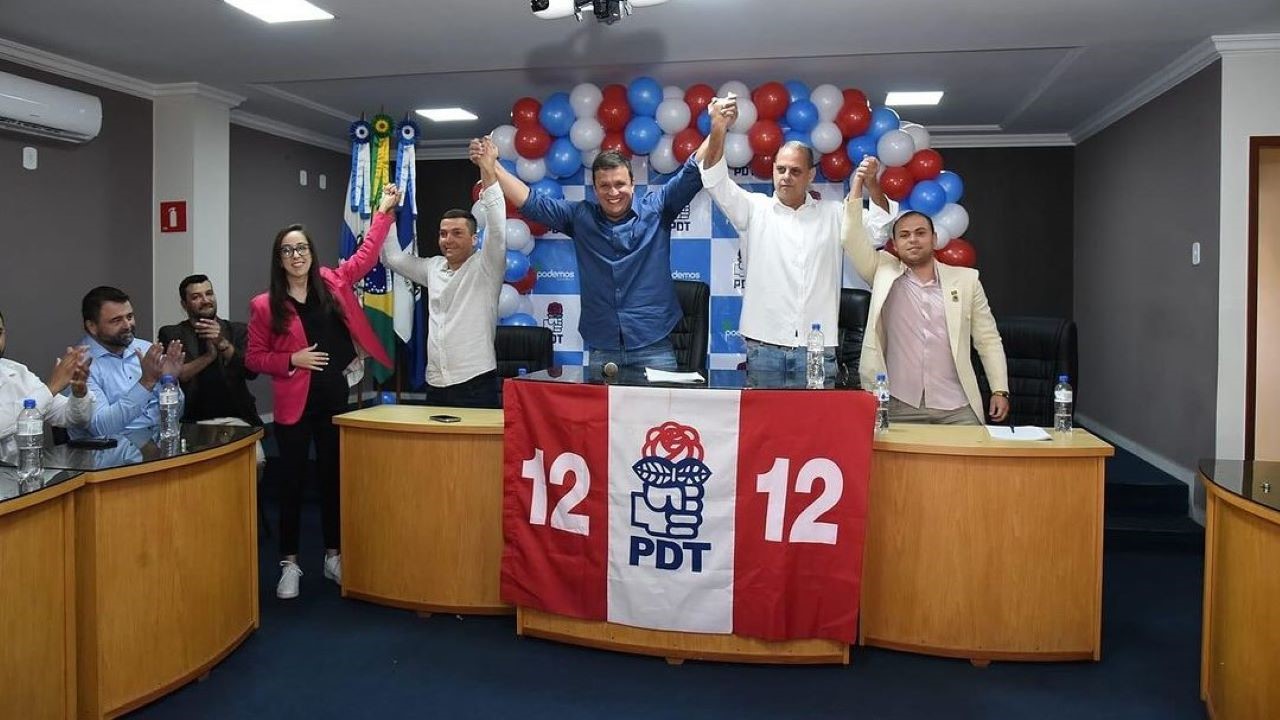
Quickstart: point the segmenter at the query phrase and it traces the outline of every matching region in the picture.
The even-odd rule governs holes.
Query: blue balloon
[[[548,178],[543,179],[529,185],[530,194],[534,196],[540,196],[558,200],[563,199],[564,195],[562,186],[555,180]]]
[[[790,95],[790,102],[794,103],[800,100],[808,100],[811,93],[810,88],[803,82],[796,80],[787,80],[784,84]]]
[[[500,159],[499,164],[512,175],[515,175],[517,171],[515,160]]]
[[[924,180],[916,184],[910,193],[909,200],[911,209],[932,216],[940,212],[947,202],[945,191],[941,185],[933,180]]]
[[[663,88],[654,78],[643,76],[631,81],[627,93],[628,101],[634,114],[653,117],[664,96]],[[639,151],[632,145],[633,150]]]
[[[951,171],[944,170],[934,179],[938,184],[942,186],[945,192],[948,203],[957,203],[963,195],[964,189],[964,185],[962,180],[959,175]]]
[[[901,124],[900,118],[897,112],[891,108],[884,106],[880,106],[873,109],[872,114],[871,124],[867,134],[877,140],[883,135],[888,132],[899,129]]]
[[[899,214],[907,212],[911,210],[909,199],[909,197],[904,197],[902,200],[897,202],[898,206],[898,212]]]
[[[866,134],[849,139],[846,148],[846,152],[855,167],[862,162],[862,160],[869,156],[875,156],[877,151],[877,140],[870,135]]]
[[[819,114],[816,105],[808,99],[801,99],[790,104],[785,115],[786,121],[794,130],[808,133],[819,123]]]
[[[568,138],[561,137],[553,141],[544,159],[547,172],[553,177],[562,178],[573,174],[581,167],[582,161],[581,153]],[[560,184],[552,182],[558,189]]]
[[[570,103],[569,94],[562,92],[558,92],[551,95],[541,107],[539,115],[539,120],[544,129],[553,137],[562,137],[568,134],[576,118],[574,111]]]
[[[784,134],[784,143],[795,142],[799,142],[811,148],[812,148],[812,142],[810,133],[797,131],[797,130],[792,129],[786,131]]]
[[[506,326],[525,326],[536,327],[538,324],[535,318],[525,313],[516,313],[501,319],[498,324]]]
[[[653,118],[641,115],[631,119],[627,125],[624,134],[626,145],[637,155],[648,155],[656,148],[663,135],[661,128]]]
[[[704,110],[698,115],[697,122],[697,127],[701,135],[705,137],[709,135],[711,126],[708,110]]]
[[[530,267],[529,258],[521,252],[514,250],[508,250],[506,253],[506,267],[504,277],[505,281],[511,283],[517,282],[526,276]]]

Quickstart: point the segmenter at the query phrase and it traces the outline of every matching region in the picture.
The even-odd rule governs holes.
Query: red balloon
[[[514,146],[519,155],[528,159],[537,159],[543,157],[550,147],[551,139],[548,133],[539,125],[535,124],[535,126],[518,128],[514,138]]]
[[[628,91],[626,85],[616,84],[606,85],[602,90],[602,103],[611,100],[627,102]]]
[[[691,86],[686,90],[684,99],[691,112],[690,128],[696,128],[697,124],[697,119],[703,110],[705,110],[714,96],[715,90],[707,84],[700,83]]]
[[[750,169],[756,177],[764,179],[771,179],[773,170],[774,160],[774,155],[770,154],[766,155],[755,155],[750,162]]]
[[[751,126],[748,132],[748,138],[751,149],[755,155],[774,155],[783,144],[783,133],[779,125],[772,120],[759,120]]]
[[[539,126],[539,115],[541,107],[541,103],[537,100],[531,97],[522,97],[514,103],[511,111],[511,115],[514,126],[518,128],[531,127]]]
[[[790,94],[786,87],[780,82],[773,81],[765,83],[756,89],[752,95],[752,99],[757,109],[757,116],[759,120],[776,121],[784,115],[790,102]]]
[[[860,89],[848,88],[843,91],[844,104],[848,105],[851,104],[864,106],[869,104],[867,97]]]
[[[481,193],[483,189],[483,185],[482,181],[477,181],[472,187],[471,191],[471,195],[473,204],[478,201]]]
[[[935,252],[935,257],[941,262],[954,266],[969,267],[974,267],[976,263],[976,251],[971,243],[962,238],[952,238],[945,247]]]
[[[673,154],[678,161],[683,164],[694,154],[703,141],[703,136],[694,128],[687,128],[677,133],[673,138]]]
[[[941,154],[930,148],[916,152],[906,166],[912,176],[917,182],[936,178],[943,169],[943,160]]]
[[[886,196],[895,201],[901,201],[909,195],[915,183],[909,171],[904,167],[891,167],[885,169],[880,178],[880,185]]]
[[[510,284],[516,289],[519,294],[528,294],[533,288],[537,280],[536,268],[530,266],[529,270],[526,275],[519,280]]]
[[[624,132],[619,131],[606,132],[601,144],[601,152],[610,151],[617,151],[629,158],[633,156],[633,151],[626,145]]]
[[[603,100],[597,111],[597,119],[607,132],[623,132],[632,116],[629,104],[625,98],[621,99],[609,98]]]
[[[823,174],[830,182],[841,182],[850,176],[854,168],[852,162],[843,148],[821,156],[820,166]]]
[[[863,135],[870,127],[872,117],[870,108],[865,101],[859,103],[846,101],[837,115],[834,121],[845,139]]]

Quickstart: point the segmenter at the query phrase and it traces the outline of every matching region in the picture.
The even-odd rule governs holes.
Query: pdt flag
[[[663,630],[736,634],[772,640],[822,638],[852,642],[857,619],[875,402],[868,393],[640,388],[511,381],[507,382],[502,597],[513,604],[559,614]]]

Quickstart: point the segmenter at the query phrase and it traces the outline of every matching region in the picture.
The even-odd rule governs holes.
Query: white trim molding
[[[1103,439],[1120,447],[1144,461],[1187,485],[1188,503],[1191,518],[1203,526],[1204,522],[1203,509],[1196,507],[1194,491],[1197,473],[1195,469],[1186,467],[1169,458],[1077,411],[1075,415],[1077,424],[1092,431]]]
[[[235,108],[246,100],[245,96],[239,95],[211,86],[196,82],[185,82],[156,85],[154,97],[194,96],[227,106],[229,108]]]
[[[0,38],[0,58],[19,64],[139,97],[153,99],[156,95],[156,88],[155,84],[2,38]]]
[[[1022,134],[1000,133],[998,134],[966,134],[944,135],[931,134],[930,145],[935,148],[985,148],[1008,147],[1042,147],[1071,146],[1075,144],[1071,136],[1065,133],[1032,133]],[[927,128],[932,134],[933,128]]]
[[[1280,49],[1280,33],[1262,34],[1216,35],[1210,38],[1219,54],[1224,55],[1257,52],[1273,52]]]
[[[351,146],[342,140],[241,110],[231,110],[230,123],[279,137],[349,155]]]

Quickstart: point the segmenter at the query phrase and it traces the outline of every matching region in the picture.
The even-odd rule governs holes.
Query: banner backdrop
[[[501,596],[505,602],[568,616],[671,631],[737,634],[770,640],[821,638],[853,643],[858,611],[875,401],[869,393],[645,388],[511,381],[505,386],[504,537]]]

